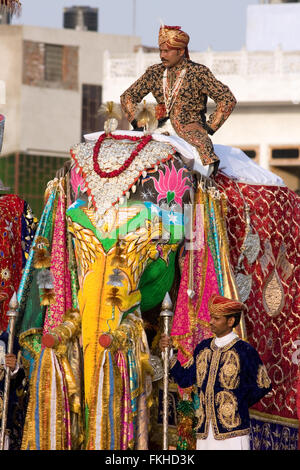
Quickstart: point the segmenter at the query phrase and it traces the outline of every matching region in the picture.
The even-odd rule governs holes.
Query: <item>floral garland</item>
[[[139,153],[150,141],[153,137],[150,135],[143,136],[142,138],[133,136],[123,135],[117,135],[107,134],[103,133],[98,139],[93,149],[93,167],[95,172],[102,178],[111,178],[119,176],[123,172],[128,168]],[[100,149],[102,142],[107,138],[111,138],[117,140],[126,140],[137,141],[142,140],[139,144],[132,152],[130,156],[119,169],[108,172],[103,171],[100,167],[98,161],[98,157]]]

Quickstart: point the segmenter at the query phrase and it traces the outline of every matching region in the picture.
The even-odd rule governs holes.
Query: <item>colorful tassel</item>
[[[37,237],[35,246],[33,247],[34,253],[35,251],[34,258],[34,266],[36,269],[49,268],[51,265],[51,258],[48,251],[49,243],[49,241],[44,237],[41,236]]]
[[[41,293],[41,305],[50,305],[54,303],[55,303],[55,293],[53,289],[43,289]]]

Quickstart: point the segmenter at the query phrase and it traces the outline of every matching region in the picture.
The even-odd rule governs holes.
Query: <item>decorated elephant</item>
[[[52,181],[47,188],[47,201],[25,277],[19,291],[20,304],[24,311],[20,340],[32,366],[39,359],[45,370],[49,363],[44,355],[50,354],[49,346],[57,328],[64,323],[66,311],[79,309],[84,369],[84,443],[86,449],[147,447],[145,420],[140,419],[142,405],[146,412],[150,401],[152,367],[149,347],[142,320],[141,313],[152,309],[160,304],[174,283],[176,256],[184,238],[184,206],[190,204],[194,185],[192,173],[182,162],[176,150],[168,143],[154,141],[150,135],[107,135],[103,133],[96,142],[80,144],[71,149],[72,165],[70,172],[63,178]],[[30,404],[24,436],[23,448],[42,448],[41,437],[37,445],[30,440],[35,408]],[[39,314],[33,322],[26,293],[31,288],[30,300],[39,291],[42,299]],[[102,392],[106,386],[110,391],[112,416],[103,414],[99,425],[99,410],[105,410],[107,396]],[[45,386],[36,368],[32,367],[34,387]],[[102,169],[98,169],[94,161],[99,152]],[[43,434],[54,425],[49,414],[49,428],[43,426]],[[68,386],[79,382],[77,371]],[[82,392],[79,385],[76,392],[80,403]],[[115,361],[123,363],[123,370],[115,366]],[[61,443],[62,447],[72,448],[72,443]],[[121,411],[127,416],[120,416],[120,402],[124,404]],[[38,290],[34,287],[34,277],[38,283]],[[123,381],[123,397],[119,381]],[[52,254],[44,255],[49,247]],[[144,433],[135,429],[145,428]]]
[[[117,131],[86,136],[86,141],[71,149],[72,164],[67,174],[50,182],[46,191],[46,204],[18,293],[21,321],[19,335],[31,380],[30,398],[22,445],[23,449],[147,449],[149,442],[149,410],[156,399],[151,391],[154,372],[152,356],[157,340],[157,330],[149,342],[149,331],[157,326],[157,321],[148,313],[158,309],[167,291],[175,291],[172,333],[181,362],[187,362],[197,342],[210,335],[207,302],[210,294],[217,292],[249,302],[249,316],[243,319],[240,335],[252,342],[251,321],[261,296],[256,278],[261,262],[262,247],[267,245],[262,231],[254,233],[251,221],[257,217],[257,208],[253,203],[252,185],[256,188],[276,187],[289,202],[294,197],[276,176],[260,168],[239,150],[215,145],[215,150],[221,160],[220,173],[212,180],[182,139],[176,137]],[[282,253],[281,262],[289,272],[289,256],[286,251],[285,264]],[[175,409],[170,429],[174,429],[178,419]],[[235,217],[242,217],[238,226],[233,223]],[[264,291],[268,294],[274,275]],[[265,275],[271,265],[265,260]],[[260,311],[261,317],[271,315],[267,312]],[[233,211],[249,214],[234,216]],[[161,428],[155,422],[154,433]],[[256,249],[251,246],[257,237]],[[240,196],[237,206],[234,201]]]

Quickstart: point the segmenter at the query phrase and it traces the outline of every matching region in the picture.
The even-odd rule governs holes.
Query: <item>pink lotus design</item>
[[[173,200],[182,207],[182,198],[186,190],[190,187],[184,184],[188,177],[182,178],[183,171],[186,169],[182,168],[178,171],[178,173],[172,161],[172,167],[171,172],[168,166],[164,167],[167,169],[164,174],[162,170],[158,170],[160,175],[159,180],[153,177],[152,177],[156,191],[160,194],[157,199],[157,203],[162,199],[166,198],[169,205]]]
[[[73,189],[76,195],[77,197],[79,192],[79,191],[84,192],[84,181],[82,177],[74,170],[76,169],[72,169],[71,174],[70,182]]]

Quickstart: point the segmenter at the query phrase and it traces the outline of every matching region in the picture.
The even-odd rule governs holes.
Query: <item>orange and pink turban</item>
[[[181,26],[165,26],[160,27],[159,34],[159,46],[165,44],[168,49],[185,49],[185,56],[189,59],[188,47],[187,47],[190,39],[188,34],[181,30]]]
[[[239,301],[231,299],[215,294],[210,297],[208,304],[209,311],[212,315],[223,316],[233,315],[247,310],[247,308],[245,304]]]

